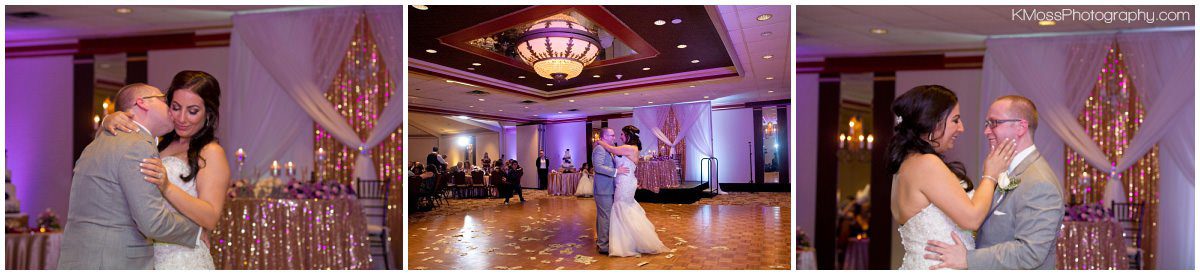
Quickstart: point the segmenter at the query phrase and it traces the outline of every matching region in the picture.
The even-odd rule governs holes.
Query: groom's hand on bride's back
[[[933,253],[925,254],[924,258],[942,262],[929,268],[932,270],[943,269],[945,268],[954,269],[968,269],[966,258],[966,248],[957,233],[949,232],[955,244],[949,244],[935,240],[928,240],[926,250]]]
[[[623,167],[618,167],[617,170],[616,169],[618,175],[621,175],[628,174],[629,170],[627,167],[621,166]]]

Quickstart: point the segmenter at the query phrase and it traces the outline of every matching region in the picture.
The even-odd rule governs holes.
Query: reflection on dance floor
[[[408,256],[410,269],[723,269],[790,269],[790,208],[783,206],[745,205],[714,205],[642,204],[662,240],[673,252],[629,258],[611,258],[597,252],[594,243],[595,203],[589,198],[536,196],[523,204],[502,205],[499,200],[451,200],[449,208],[457,211],[435,211],[416,215],[410,219],[410,244]],[[470,206],[454,208],[455,203]]]

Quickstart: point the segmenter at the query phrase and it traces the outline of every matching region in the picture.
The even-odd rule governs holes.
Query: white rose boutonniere
[[[1007,192],[1014,190],[1019,186],[1021,180],[1018,178],[1010,176],[1008,172],[1002,172],[997,180],[997,185],[1000,190]]]

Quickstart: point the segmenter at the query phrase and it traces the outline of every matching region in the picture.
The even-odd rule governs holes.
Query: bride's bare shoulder
[[[946,169],[944,162],[937,155],[931,154],[911,154],[902,162],[898,172],[902,177],[906,175],[923,176],[920,174],[925,174],[932,171],[938,171]]]

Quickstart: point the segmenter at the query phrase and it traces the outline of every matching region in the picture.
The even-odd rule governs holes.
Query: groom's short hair
[[[1007,100],[1011,102],[1009,110],[1012,113],[1027,121],[1031,132],[1035,132],[1038,125],[1038,112],[1035,104],[1029,99],[1025,97],[1017,95],[1007,95],[999,98],[996,100]]]
[[[136,101],[149,92],[153,92],[152,90],[157,88],[144,83],[134,83],[125,86],[120,89],[115,96],[116,100],[115,110],[128,112],[135,105]]]

